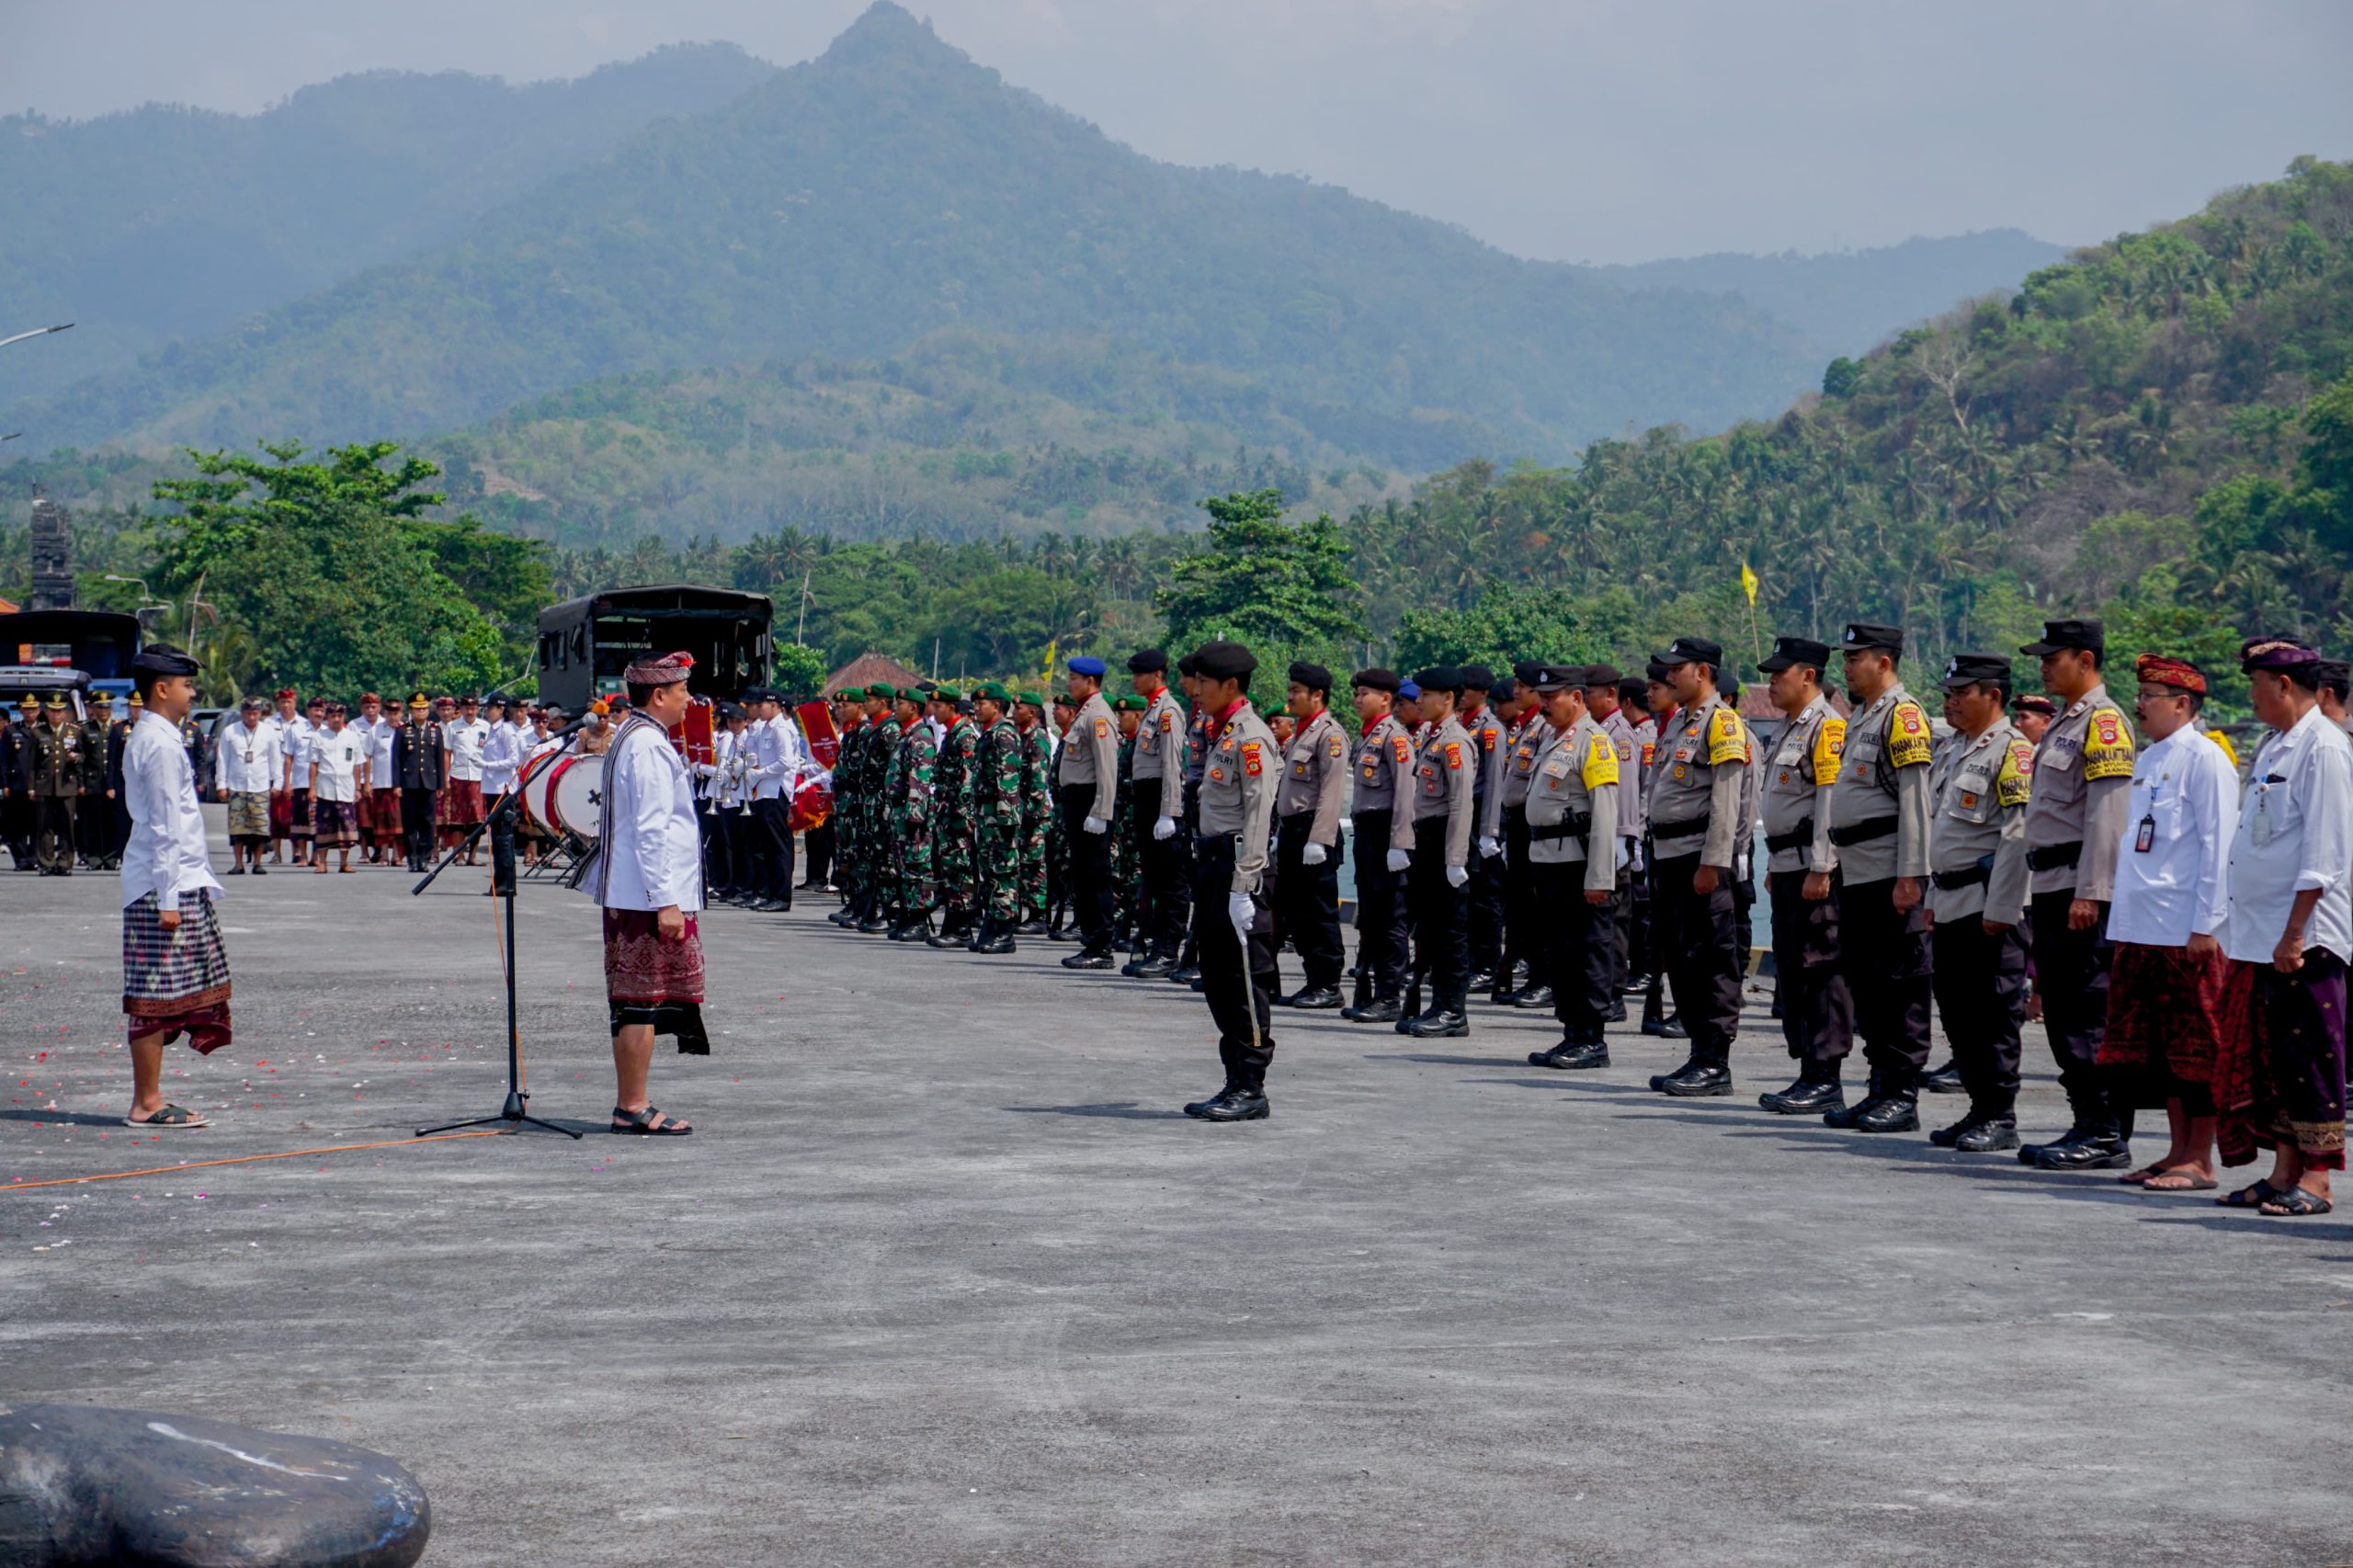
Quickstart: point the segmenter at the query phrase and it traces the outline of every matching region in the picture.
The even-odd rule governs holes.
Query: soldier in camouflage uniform
[[[1042,693],[1024,692],[1018,695],[1015,713],[1018,738],[1020,822],[1018,904],[1022,919],[1018,935],[1044,935],[1047,927],[1049,835],[1054,816],[1051,785],[1051,740],[1044,720],[1048,710]]]
[[[834,829],[834,863],[831,881],[841,895],[842,907],[830,913],[826,918],[839,925],[855,918],[863,843],[859,836],[863,823],[856,808],[860,791],[859,778],[867,736],[863,688],[839,690],[831,698],[838,736],[836,754],[831,771],[832,808],[829,818]]]
[[[967,946],[970,951],[992,956],[1016,951],[1015,932],[1020,922],[1018,895],[1021,829],[1021,736],[1007,712],[1013,699],[1002,683],[985,682],[974,689],[973,701],[980,736],[972,778],[972,817],[975,833],[975,901],[980,921]]]
[[[938,748],[921,717],[926,697],[917,687],[901,689],[896,707],[897,739],[888,779],[889,811],[885,841],[892,864],[890,940],[922,941],[930,936],[930,913],[938,897],[934,874],[935,780]]]
[[[963,696],[956,687],[939,687],[932,694],[932,715],[945,731],[939,746],[935,786],[934,865],[943,918],[941,930],[928,940],[937,948],[965,947],[977,922],[973,782],[978,765],[980,732],[970,713],[963,711]]]
[[[895,878],[895,857],[891,818],[891,780],[898,744],[904,730],[897,715],[898,693],[886,684],[876,683],[867,687],[870,733],[860,775],[861,836],[866,844],[863,896],[858,929],[869,932],[887,929]]]
[[[1046,836],[1046,875],[1049,926],[1048,936],[1056,939],[1076,939],[1074,935],[1066,936],[1072,888],[1067,825],[1061,812],[1056,785],[1060,744],[1066,744],[1077,711],[1077,700],[1066,691],[1054,696],[1051,710],[1051,750],[1046,766],[1046,786],[1050,801]]]
[[[1142,835],[1150,832],[1150,823],[1141,823],[1136,810],[1134,767],[1142,720],[1148,705],[1142,698],[1131,694],[1113,699],[1111,704],[1120,736],[1115,790],[1111,852],[1111,887],[1114,908],[1114,946],[1123,950],[1142,946],[1144,881]]]

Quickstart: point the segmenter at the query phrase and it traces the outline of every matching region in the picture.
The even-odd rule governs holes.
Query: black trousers
[[[1504,903],[1503,935],[1495,967],[1499,983],[1508,981],[1518,961],[1530,962],[1531,984],[1549,983],[1542,979],[1543,941],[1529,855],[1529,829],[1524,807],[1505,807],[1502,815]]]
[[[1176,816],[1176,834],[1166,840],[1154,840],[1152,831],[1157,820],[1156,805],[1149,816],[1141,804],[1135,809],[1136,853],[1142,885],[1142,903],[1136,930],[1148,957],[1176,959],[1186,937],[1191,901],[1192,832],[1182,811]],[[1148,787],[1156,801],[1159,780],[1135,779],[1139,794]]]
[[[1339,926],[1338,873],[1345,848],[1344,833],[1321,866],[1306,866],[1302,858],[1313,823],[1313,813],[1302,812],[1279,819],[1276,862],[1275,940],[1278,952],[1285,937],[1294,945],[1302,964],[1304,988],[1338,987],[1346,957]]]
[[[1688,1035],[1694,1062],[1725,1067],[1738,1027],[1742,981],[1745,967],[1745,935],[1737,926],[1731,869],[1719,868],[1714,891],[1702,898],[1693,889],[1693,879],[1702,861],[1698,853],[1652,862],[1652,937],[1681,1019]]]
[[[1433,816],[1415,823],[1415,848],[1408,873],[1408,895],[1421,971],[1429,987],[1428,1006],[1435,1011],[1461,1011],[1467,1002],[1469,966],[1467,933],[1470,886],[1453,887],[1445,875],[1449,818]]]
[[[1615,931],[1617,894],[1599,906],[1586,902],[1585,860],[1553,863],[1531,863],[1528,871],[1536,899],[1551,915],[1540,930],[1543,945],[1530,964],[1535,982],[1553,987],[1555,1015],[1563,1026],[1564,1041],[1580,1044],[1600,1043],[1616,989],[1617,954]]]
[[[1096,795],[1094,784],[1067,786],[1057,792],[1065,839],[1067,862],[1066,885],[1071,895],[1074,916],[1081,933],[1083,952],[1108,956],[1113,939],[1113,909],[1110,866],[1110,833],[1091,834],[1085,831],[1085,821],[1091,812]]]
[[[1501,855],[1491,858],[1481,855],[1475,832],[1470,852],[1470,881],[1465,890],[1468,896],[1466,942],[1471,971],[1480,973],[1495,972],[1503,954],[1506,917],[1507,857]]]
[[[1988,935],[1978,914],[1936,923],[1932,931],[1933,988],[1944,1031],[1974,1113],[2006,1116],[2014,1112],[2021,1069],[2021,1029],[2029,988],[2026,937],[2018,926],[2006,927],[1998,935]]]
[[[753,888],[762,899],[790,903],[793,884],[794,847],[790,824],[790,802],[782,797],[751,801],[747,826],[752,846]]]
[[[1386,869],[1392,813],[1385,811],[1358,813],[1352,820],[1358,847],[1356,926],[1358,933],[1358,965],[1367,994],[1376,1001],[1400,998],[1406,981],[1409,960],[1405,875]]]
[[[1631,869],[1634,855],[1621,852],[1620,864],[1629,869],[1621,874],[1621,885],[1626,889],[1619,905],[1617,924],[1620,959],[1619,983],[1621,989],[1631,976],[1655,976],[1652,901],[1652,869],[1647,856],[1641,869]],[[1627,841],[1620,851],[1631,848],[1634,841]]]
[[[1768,872],[1771,929],[1785,1039],[1791,1057],[1803,1064],[1802,1076],[1809,1082],[1837,1082],[1841,1063],[1852,1049],[1855,1005],[1841,963],[1841,888],[1835,871],[1828,899],[1806,902],[1802,891],[1808,873],[1802,869]]]
[[[1219,1032],[1220,1056],[1231,1081],[1241,1087],[1260,1090],[1275,1048],[1271,1028],[1271,1001],[1279,984],[1272,917],[1263,896],[1256,898],[1247,948],[1230,919],[1227,906],[1238,844],[1233,835],[1203,836],[1195,846],[1190,928],[1202,972],[1202,991]]]
[[[1899,915],[1892,900],[1897,879],[1888,877],[1863,883],[1842,883],[1840,887],[1842,969],[1854,1001],[1855,1028],[1861,1037],[1875,1086],[1883,1093],[1915,1091],[1929,1052],[1933,960],[1925,903]]]
[[[420,865],[430,858],[435,845],[434,810],[436,791],[432,790],[404,788],[400,792],[403,835],[407,858],[413,867]]]
[[[2029,915],[2035,986],[2042,1000],[2043,1020],[2069,1104],[2078,1122],[2129,1131],[2129,1121],[2111,1102],[2105,1076],[2095,1062],[2104,1038],[2112,948],[2107,935],[2109,905],[2097,903],[2097,918],[2091,928],[2078,932],[2068,927],[2068,911],[2075,894],[2070,889],[2033,895]]]

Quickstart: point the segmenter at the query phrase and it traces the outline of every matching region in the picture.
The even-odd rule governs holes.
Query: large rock
[[[0,1403],[0,1562],[14,1568],[78,1568],[105,1564],[187,1568],[404,1568],[421,1557],[430,1530],[430,1506],[417,1479],[386,1457],[332,1440],[267,1432],[199,1417],[98,1407]]]

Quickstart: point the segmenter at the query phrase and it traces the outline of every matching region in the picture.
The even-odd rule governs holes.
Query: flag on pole
[[[1057,661],[1058,639],[1052,639],[1050,642],[1045,653],[1042,678],[1051,685]]]
[[[1741,569],[1740,581],[1749,606],[1754,608],[1756,603],[1759,580],[1749,565],[1744,562]]]

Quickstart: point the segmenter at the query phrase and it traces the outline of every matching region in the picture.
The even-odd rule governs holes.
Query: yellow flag
[[[1042,677],[1048,684],[1051,682],[1057,660],[1058,639],[1051,640],[1045,654]]]
[[[1759,584],[1759,580],[1747,563],[1744,562],[1741,571],[1741,585],[1746,597],[1748,604],[1752,607],[1756,606]]]

